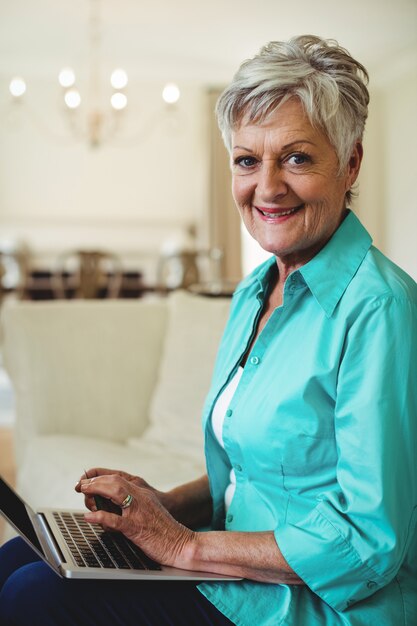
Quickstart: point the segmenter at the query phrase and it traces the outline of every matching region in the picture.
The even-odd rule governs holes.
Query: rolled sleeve
[[[365,565],[358,554],[346,538],[342,536],[320,510],[320,505],[311,511],[307,511],[305,517],[300,516],[301,508],[299,504],[293,507],[298,513],[293,512],[291,502],[287,514],[287,522],[276,529],[275,536],[278,546],[287,562],[308,587],[330,606],[337,611],[343,611],[387,584],[390,581]]]

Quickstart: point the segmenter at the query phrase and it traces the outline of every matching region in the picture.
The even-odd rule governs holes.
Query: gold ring
[[[128,508],[132,503],[133,501],[133,496],[130,494],[128,494],[121,504],[122,505],[120,505],[122,509]]]

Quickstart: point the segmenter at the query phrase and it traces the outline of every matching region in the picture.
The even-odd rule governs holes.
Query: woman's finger
[[[90,479],[83,479],[80,484],[80,490],[86,496],[90,496],[99,495],[109,499],[116,504],[119,505],[123,502],[131,490],[131,486],[128,481],[116,475],[94,477]]]
[[[97,511],[97,507],[94,498],[91,496],[87,496],[87,494],[84,498],[84,503],[86,507],[87,508],[91,511]]]
[[[101,476],[105,476],[112,475],[119,476],[127,480],[132,481],[136,479],[136,477],[125,472],[120,470],[116,470],[107,468],[98,467],[94,467],[84,471],[84,472],[80,477],[78,481],[75,486],[76,491],[80,492],[81,481],[87,479],[95,478]]]
[[[89,512],[84,515],[84,519],[88,522],[92,524],[97,524],[101,525],[104,530],[109,531],[116,531],[123,532],[125,524],[122,517],[118,515],[101,510],[94,512]]]

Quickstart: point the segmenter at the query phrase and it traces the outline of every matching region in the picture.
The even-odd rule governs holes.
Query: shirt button
[[[230,409],[229,408],[226,412],[226,416],[229,417],[233,414],[233,411]]]
[[[228,514],[227,517],[227,522],[230,523],[233,521],[233,516],[232,514]]]
[[[373,589],[378,586],[376,582],[374,581],[369,581],[367,582],[367,586],[369,589]]]
[[[256,365],[259,364],[260,360],[259,357],[255,356],[254,356],[252,357],[251,357],[250,361],[252,365]]]
[[[238,464],[236,466],[235,464],[235,469],[237,472],[241,472],[242,470],[242,466]]]

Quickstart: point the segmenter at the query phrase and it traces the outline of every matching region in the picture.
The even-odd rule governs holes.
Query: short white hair
[[[286,42],[273,41],[264,46],[257,55],[242,64],[230,84],[221,95],[216,106],[217,119],[226,147],[231,151],[231,133],[243,122],[262,122],[283,103],[294,97],[299,99],[312,125],[321,128],[335,149],[341,171],[346,166],[357,142],[362,140],[368,112],[369,95],[367,87],[368,74],[365,68],[334,40],[326,40],[310,34],[292,38]]]

